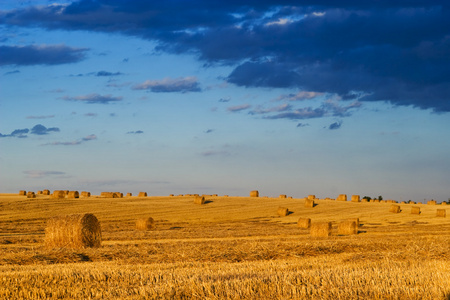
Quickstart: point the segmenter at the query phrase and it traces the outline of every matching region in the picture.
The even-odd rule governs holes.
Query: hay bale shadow
[[[214,203],[213,202],[215,201],[209,200],[205,200],[204,204]]]

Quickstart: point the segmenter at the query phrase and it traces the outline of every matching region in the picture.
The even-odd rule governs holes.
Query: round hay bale
[[[53,198],[59,198],[57,199],[65,198],[65,191],[61,190],[55,190],[52,195]]]
[[[448,203],[446,202],[442,202],[441,205],[448,205]]]
[[[357,227],[359,228],[360,224],[359,218],[350,218],[346,220],[349,221],[355,222]]]
[[[347,201],[347,195],[345,194],[341,194],[337,197],[337,201]]]
[[[356,222],[355,221],[347,220],[349,221],[344,221],[339,224],[338,227],[338,235],[350,235],[357,234],[358,232],[358,227]]]
[[[153,218],[149,217],[150,218],[142,218],[137,220],[136,223],[136,229],[141,230],[150,230],[155,228],[155,223]]]
[[[315,195],[308,195],[307,199],[313,200],[317,197]]]
[[[427,205],[436,205],[437,204],[435,200],[431,200],[427,202]]]
[[[126,197],[132,197],[132,193],[128,193],[127,192]]]
[[[331,235],[331,231],[332,227],[331,222],[319,222],[315,223],[312,223],[310,226],[310,235],[313,237],[327,237]]]
[[[28,195],[27,194],[27,191],[23,190],[20,190],[19,193],[19,195],[24,196]]]
[[[197,204],[201,205],[205,204],[205,197],[203,196],[195,196],[194,199],[194,203]]]
[[[283,199],[287,198],[287,195],[282,194],[278,196],[280,197],[279,198]]]
[[[411,206],[411,214],[420,215],[421,211],[420,210],[421,208],[417,206],[413,206],[412,208]]]
[[[168,196],[173,197],[174,197],[174,194],[171,194]]]
[[[41,195],[42,195],[43,192],[40,190],[39,191],[38,190],[36,194]]]
[[[351,198],[351,202],[360,202],[360,195],[352,195]]]
[[[104,198],[117,198],[117,194],[113,192],[101,192],[100,196]]]
[[[50,190],[46,189],[45,188],[42,192],[43,195],[50,195]]]
[[[311,224],[311,219],[309,218],[299,218],[298,223],[297,221],[297,226],[300,228],[306,229],[310,228]]]
[[[445,219],[446,215],[446,209],[437,209],[436,216],[437,217],[444,217]]]
[[[400,213],[401,209],[400,211],[400,206],[398,205],[393,205],[395,204],[391,205],[389,212],[394,213]]]
[[[114,192],[115,197],[113,198],[123,198],[123,193],[119,192]]]
[[[33,191],[29,191],[27,194],[27,198],[36,198],[36,195]]]
[[[86,213],[88,214],[78,214],[53,217],[48,220],[45,230],[45,237],[44,242],[47,247],[56,248],[63,248],[61,247],[72,248],[101,247],[101,227],[99,222],[95,215]]]
[[[138,197],[147,197],[147,192],[139,192]]]
[[[250,197],[259,197],[259,191],[258,190],[254,190],[250,192]]]
[[[69,198],[79,198],[79,192],[77,191],[69,191],[69,192],[66,197]]]
[[[80,195],[82,198],[89,198],[91,195],[91,193],[86,191],[82,191]]]
[[[305,200],[305,207],[309,208],[313,208],[315,204],[313,199],[309,199],[309,198]]]
[[[280,216],[286,216],[290,213],[289,212],[288,208],[280,207],[277,210],[277,214]]]

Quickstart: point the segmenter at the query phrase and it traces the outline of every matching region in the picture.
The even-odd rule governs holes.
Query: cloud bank
[[[158,51],[193,54],[207,65],[224,64],[231,66],[232,70],[225,78],[230,83],[244,87],[293,88],[303,91],[334,94],[348,100],[357,98],[361,101],[388,101],[396,105],[403,105],[443,112],[450,112],[450,5],[445,0],[387,1],[331,1],[325,0],[287,1],[211,1],[207,0],[183,1],[133,1],[82,0],[64,4],[54,4],[46,6],[30,6],[9,11],[0,11],[0,24],[8,26],[40,27],[49,30],[79,30],[109,33],[118,33],[155,41]],[[85,50],[61,46],[24,46],[2,46],[2,64],[53,64],[79,61],[83,57]],[[155,92],[184,92],[200,90],[195,80],[167,80],[158,81],[150,80],[134,87]],[[298,111],[296,115],[320,114],[320,112]]]

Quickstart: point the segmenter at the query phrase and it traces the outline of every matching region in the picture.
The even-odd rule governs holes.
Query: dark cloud
[[[219,99],[219,102],[221,102],[225,103],[230,101],[230,99],[228,98],[223,98]]]
[[[63,45],[31,45],[29,46],[0,46],[0,65],[55,65],[79,62],[85,58],[85,52],[89,49],[81,48],[74,48]]]
[[[333,130],[339,129],[341,127],[342,123],[342,121],[338,122],[335,122],[329,125],[328,129]]]
[[[95,75],[96,76],[100,77],[105,76],[111,77],[112,76],[116,76],[123,75],[123,73],[119,72],[114,72],[102,71],[98,71],[100,72],[96,72]]]
[[[11,134],[1,134],[0,132],[0,138],[3,137],[10,137],[25,138],[28,136],[26,135],[29,131],[29,129],[17,129],[13,131],[12,130]]]
[[[133,89],[138,90],[149,90],[153,92],[179,92],[183,93],[190,92],[197,92],[201,91],[197,78],[193,77],[186,77],[182,78],[178,78],[174,79],[170,78],[166,78],[161,80],[148,80],[140,84],[134,86]]]
[[[208,129],[204,132],[207,133],[211,133],[215,130],[211,129]]]
[[[445,112],[450,110],[450,5],[444,0],[387,1],[347,1],[313,0],[300,1],[210,1],[206,0],[182,1],[152,1],[83,0],[70,3],[28,7],[0,13],[0,24],[19,26],[37,26],[51,30],[82,30],[120,33],[157,41],[157,50],[175,53],[193,53],[208,65],[218,63],[230,65],[234,68],[227,77],[228,81],[239,86],[250,87],[294,88],[319,93],[337,94],[343,99],[354,100],[357,94],[361,101],[389,101],[396,105],[411,105],[419,108]],[[146,89],[158,92],[174,91],[169,86],[150,81]],[[14,56],[10,55],[2,62],[23,64],[24,55]],[[191,86],[180,91],[193,91]],[[79,56],[85,52],[74,52]],[[199,91],[198,85],[193,89]]]
[[[141,134],[145,133],[141,130],[136,130],[138,131],[130,131],[126,133],[128,134]]]
[[[300,127],[299,128],[301,127],[305,127],[310,125],[307,123],[298,123],[296,127]]]
[[[60,130],[59,128],[55,127],[50,128],[46,128],[46,127],[40,124],[37,124],[32,128],[30,132],[31,134],[40,135],[45,135],[51,132],[59,132]]]
[[[4,75],[10,75],[20,73],[20,71],[18,70],[15,70],[11,71],[4,73]]]
[[[90,104],[108,104],[120,101],[124,98],[122,97],[115,97],[111,95],[101,95],[94,93],[92,94],[72,97],[70,96],[65,96],[61,98],[61,99],[69,101],[73,101],[82,102]]]
[[[278,106],[269,108],[265,108],[261,106],[256,107],[256,108],[249,112],[249,114],[266,114],[276,112],[290,111],[292,110],[292,106],[290,105],[285,103]]]

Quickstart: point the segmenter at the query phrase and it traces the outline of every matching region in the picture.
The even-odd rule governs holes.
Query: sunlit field
[[[88,198],[58,199],[41,195],[31,199],[17,194],[0,194],[0,299],[270,299],[450,299],[450,223],[447,217],[436,217],[436,209],[446,209],[446,205],[400,204],[401,213],[390,213],[391,203],[355,202],[316,199],[314,208],[305,208],[305,199],[207,196],[203,205],[194,204],[193,196],[164,196],[109,198],[94,196]],[[47,247],[44,243],[46,222],[51,216],[92,213],[100,220],[102,235],[102,247],[77,249]],[[311,237],[309,230],[297,227],[298,218],[311,218],[311,222],[332,222],[331,236],[322,238]],[[337,229],[339,223],[352,218],[359,218],[360,226],[356,235],[339,235]],[[136,220],[151,216],[155,221],[155,229],[143,231],[136,229]],[[277,210],[280,206],[288,208],[290,213],[283,217],[278,216]],[[421,215],[411,214],[412,206],[420,206]]]

